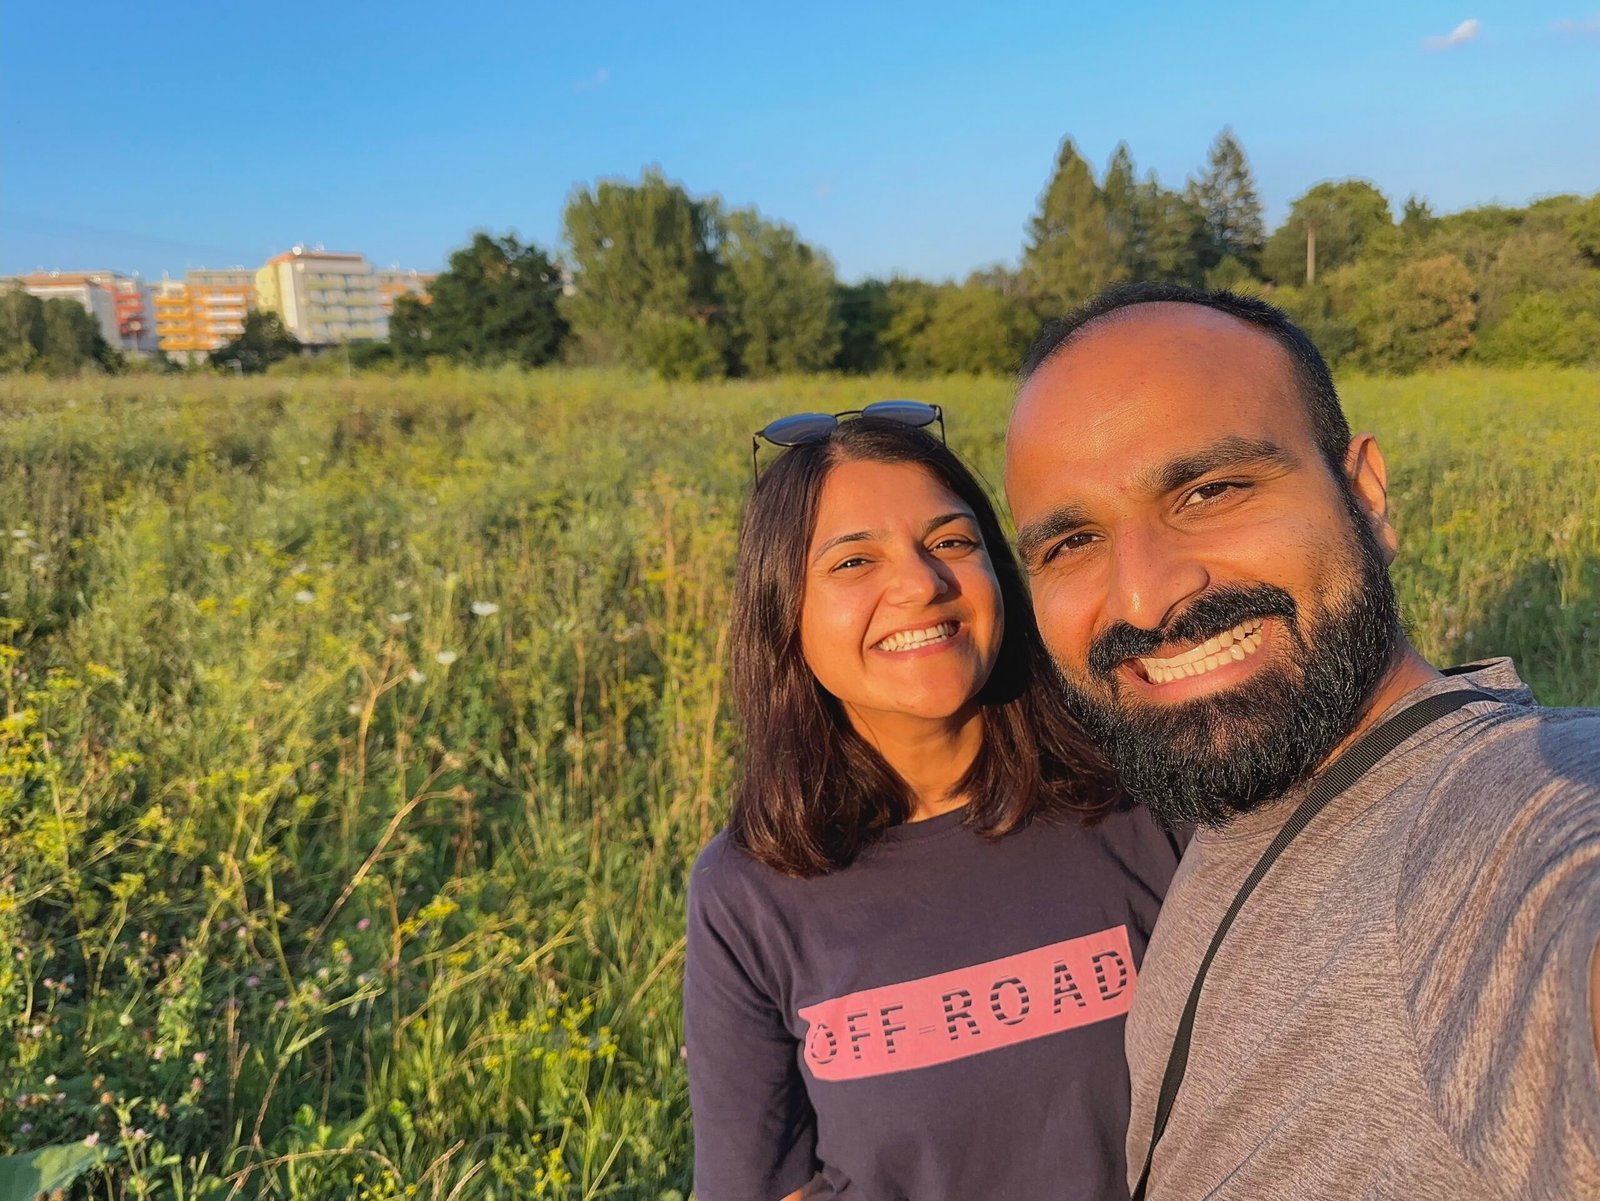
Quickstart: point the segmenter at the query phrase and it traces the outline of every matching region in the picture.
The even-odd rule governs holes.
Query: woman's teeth
[[[1140,657],[1139,661],[1150,681],[1155,684],[1165,684],[1182,678],[1201,675],[1223,665],[1244,659],[1258,650],[1263,640],[1261,619],[1251,619],[1183,653],[1169,658]]]
[[[948,639],[954,636],[958,628],[958,623],[950,620],[928,628],[896,632],[876,643],[876,649],[893,652],[915,649]]]

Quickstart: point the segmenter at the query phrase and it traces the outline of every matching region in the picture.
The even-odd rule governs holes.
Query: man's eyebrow
[[[1066,504],[1052,509],[1020,528],[1016,541],[1018,553],[1023,562],[1029,562],[1045,544],[1088,523],[1089,515],[1085,508],[1076,504]]]
[[[1136,480],[1136,487],[1150,495],[1166,495],[1214,471],[1247,466],[1274,466],[1291,469],[1300,463],[1296,456],[1273,442],[1230,434],[1193,453],[1181,456],[1140,475]]]

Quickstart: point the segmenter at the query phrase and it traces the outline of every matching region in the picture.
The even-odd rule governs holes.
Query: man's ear
[[[1388,502],[1387,467],[1374,435],[1361,432],[1352,438],[1347,451],[1344,467],[1346,478],[1376,540],[1383,553],[1386,564],[1392,564],[1398,552],[1398,535],[1390,520]]]

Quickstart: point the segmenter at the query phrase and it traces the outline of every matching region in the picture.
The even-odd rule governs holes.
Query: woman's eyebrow
[[[835,536],[820,546],[811,561],[814,563],[821,558],[831,549],[843,543],[871,541],[885,536],[883,531],[858,531]]]
[[[838,535],[828,540],[819,547],[812,560],[813,564],[834,547],[844,543],[872,541],[887,537],[886,531],[877,530],[863,530]],[[976,516],[969,510],[958,510],[938,516],[925,522],[922,531],[922,537],[926,536],[942,526],[955,521],[966,520],[976,522]]]
[[[926,536],[942,526],[952,522],[965,520],[976,523],[976,516],[968,510],[958,510],[934,518],[925,523],[923,529],[923,536]]]

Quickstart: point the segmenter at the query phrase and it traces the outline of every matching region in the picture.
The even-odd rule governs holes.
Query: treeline
[[[822,371],[923,373],[1009,372],[1038,325],[1115,281],[1163,280],[1264,293],[1303,322],[1335,365],[1401,373],[1465,359],[1496,363],[1600,361],[1600,197],[1555,196],[1521,208],[1490,206],[1441,217],[1414,196],[1396,213],[1384,193],[1362,179],[1319,183],[1295,200],[1285,221],[1269,235],[1248,158],[1231,131],[1221,132],[1199,171],[1176,189],[1137,169],[1128,146],[1120,144],[1099,176],[1067,138],[1026,232],[1020,267],[976,272],[959,284],[900,278],[841,285],[826,254],[752,209],[725,210],[716,197],[696,197],[652,169],[635,182],[607,181],[577,190],[564,210],[562,258],[508,238],[477,234],[437,280],[430,304],[404,297],[396,304],[390,347],[372,353],[410,364],[437,357],[470,363],[624,363],[674,378]]]
[[[112,371],[120,367],[121,357],[102,337],[97,322],[81,304],[66,298],[41,299],[17,288],[0,288],[0,372],[30,372],[57,375],[73,374],[89,366]]]

